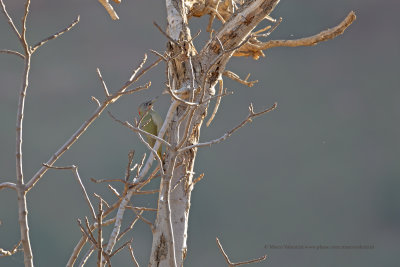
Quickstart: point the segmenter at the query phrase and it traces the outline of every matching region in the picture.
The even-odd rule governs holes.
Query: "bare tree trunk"
[[[114,250],[116,244],[133,226],[139,218],[151,226],[153,237],[149,266],[183,266],[187,251],[187,235],[191,196],[194,185],[201,177],[194,179],[194,165],[198,148],[221,142],[253,119],[274,109],[276,105],[255,113],[251,103],[249,107],[249,114],[243,121],[219,138],[207,142],[199,143],[200,131],[211,100],[217,99],[213,112],[207,123],[209,125],[217,111],[222,97],[226,95],[222,82],[222,75],[251,87],[256,81],[241,80],[239,76],[225,69],[226,65],[232,56],[252,56],[255,60],[264,55],[263,50],[281,46],[310,46],[340,35],[356,19],[353,11],[337,26],[310,37],[293,40],[273,40],[261,43],[257,38],[266,38],[281,22],[268,16],[280,0],[252,0],[246,1],[222,0],[166,0],[167,18],[167,28],[166,32],[156,25],[168,40],[166,52],[162,55],[155,52],[160,58],[144,69],[147,55],[126,83],[118,90],[113,93],[109,91],[98,68],[97,72],[105,93],[104,102],[92,97],[98,107],[89,119],[85,121],[82,125],[26,183],[24,181],[22,155],[22,132],[25,96],[28,86],[31,56],[40,46],[72,29],[79,22],[79,17],[66,28],[44,39],[33,46],[29,45],[26,39],[26,21],[29,11],[30,0],[26,0],[25,9],[20,32],[16,27],[8,13],[2,0],[0,0],[1,8],[9,23],[22,45],[24,53],[6,49],[0,50],[0,53],[13,54],[25,60],[25,69],[19,99],[16,130],[16,183],[4,182],[0,184],[0,190],[7,188],[15,190],[18,197],[19,220],[21,236],[21,241],[10,251],[0,250],[0,254],[8,256],[15,254],[22,242],[25,266],[33,266],[33,256],[29,237],[28,214],[26,195],[37,183],[48,169],[69,169],[73,171],[90,209],[94,221],[91,225],[87,217],[84,225],[78,220],[82,235],[66,266],[73,266],[86,242],[90,241],[91,247],[81,261],[82,266],[93,252],[97,250],[97,266],[111,265],[110,258],[124,248],[129,248],[134,263],[138,266],[131,244],[131,240]],[[119,198],[114,204],[103,210],[103,199],[98,194],[99,203],[97,215],[83,184],[76,166],[57,167],[53,165],[75,142],[109,105],[115,102],[123,95],[131,94],[148,88],[151,83],[127,90],[144,74],[163,60],[167,63],[167,89],[172,98],[172,103],[157,137],[140,129],[140,122],[134,126],[129,123],[118,120],[110,113],[112,118],[136,132],[152,153],[145,162],[145,155],[140,163],[131,169],[134,152],[130,153],[125,180],[118,179],[123,185],[123,192],[119,192],[110,185],[108,186]],[[157,217],[154,224],[140,216],[142,211],[155,209],[130,206],[130,199],[135,194],[149,193],[154,194],[158,190],[140,191],[156,174],[158,170],[162,174],[158,198]],[[188,23],[189,17],[200,17],[204,15],[210,15],[207,31],[211,31],[213,20],[218,18],[223,24],[219,30],[212,35],[204,47],[198,53],[194,46]],[[125,209],[141,210],[128,228],[120,232]],[[217,243],[229,267],[264,261],[267,256],[232,264],[217,237]],[[114,20],[119,18],[108,1],[99,0]],[[103,226],[114,225],[107,244],[103,243]],[[257,31],[253,31],[258,24],[265,19],[275,24]],[[156,153],[161,143],[167,147],[166,155],[163,161]],[[140,134],[145,134],[157,140],[153,147],[147,143]],[[149,174],[154,158],[158,161],[159,167]],[[115,217],[105,220],[107,215],[118,208]],[[130,181],[131,171],[137,168],[136,176]],[[218,81],[220,86],[217,95],[215,88]],[[97,240],[92,233],[97,227]]]
[[[168,128],[169,142],[172,146],[176,147],[178,151],[167,150],[167,157],[164,167],[168,175],[162,176],[162,183],[158,203],[159,208],[154,228],[152,250],[149,266],[182,266],[187,250],[187,234],[194,165],[197,149],[196,145],[192,148],[181,151],[181,148],[198,144],[200,136],[200,129],[206,115],[210,100],[215,94],[215,86],[225,69],[227,63],[235,51],[245,40],[258,23],[264,19],[273,9],[280,0],[257,0],[243,6],[240,12],[233,16],[207,44],[200,53],[196,52],[191,42],[190,31],[187,24],[187,17],[188,11],[183,0],[167,0],[167,8],[168,20],[167,33],[171,39],[169,43],[170,58],[175,58],[168,61],[169,85],[172,92],[185,93],[187,100],[191,105],[182,101],[176,110],[174,117]],[[173,249],[170,244],[174,244]]]

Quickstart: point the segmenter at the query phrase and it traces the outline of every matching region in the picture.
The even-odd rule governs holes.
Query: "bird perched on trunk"
[[[138,111],[140,118],[141,123],[140,124],[140,128],[147,132],[157,136],[162,126],[163,122],[163,121],[160,115],[155,111],[154,112],[153,105],[155,101],[156,101],[158,97],[157,97],[143,103],[139,106]],[[148,136],[146,136],[148,144],[153,148],[156,141],[157,140],[147,135]],[[161,159],[162,157],[162,147],[161,144],[157,152]]]

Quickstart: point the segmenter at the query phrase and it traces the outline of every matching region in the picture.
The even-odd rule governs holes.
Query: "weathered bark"
[[[194,104],[190,105],[181,101],[168,128],[168,142],[174,147],[179,148],[199,143],[201,127],[206,116],[210,99],[215,93],[214,87],[224,71],[227,63],[237,47],[241,45],[254,28],[271,12],[279,0],[255,0],[245,5],[233,15],[198,54],[195,50],[191,41],[190,31],[187,24],[187,11],[182,0],[167,0],[167,10],[168,18],[167,33],[175,42],[169,40],[168,49],[171,59],[168,63],[170,88],[174,92],[178,92],[186,96],[185,100]],[[194,147],[178,154],[174,149],[167,150],[167,156],[164,166],[166,175],[162,176],[161,187],[158,202],[158,212],[154,228],[152,249],[149,266],[182,266],[187,252],[187,234],[194,165],[198,148]],[[174,243],[174,248],[170,247]]]

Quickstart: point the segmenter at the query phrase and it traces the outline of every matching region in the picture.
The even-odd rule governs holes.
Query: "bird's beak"
[[[154,98],[150,100],[152,105],[156,102],[159,96],[158,96],[154,97]]]

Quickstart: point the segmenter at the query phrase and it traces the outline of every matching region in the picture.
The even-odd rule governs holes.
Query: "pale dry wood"
[[[22,242],[23,241],[19,241],[11,250],[5,250],[1,248],[0,249],[0,258],[14,255],[17,251],[18,252],[20,246]]]
[[[2,11],[7,19],[8,24],[9,24],[13,31],[17,36],[20,41],[21,39],[21,35],[18,30],[13,21],[11,17],[6,9],[5,5],[3,1],[4,0],[0,0],[1,5],[2,7]]]
[[[222,96],[219,96],[216,101],[213,111],[210,117],[206,123],[206,126],[209,127],[215,116],[218,111],[222,98]],[[218,94],[221,95],[223,94],[223,89],[224,91],[223,84],[223,78],[219,79],[219,90]]]
[[[17,189],[17,185],[15,183],[7,182],[2,182],[4,183],[0,183],[0,190],[7,188],[12,189],[16,191]]]
[[[110,97],[110,92],[109,94],[108,88],[103,78],[99,68],[96,69],[96,70],[99,78],[102,84],[104,91],[106,97]]]
[[[119,17],[116,12],[112,6],[109,2],[108,0],[98,0],[100,4],[104,7],[112,19],[113,20],[118,20],[119,18]]]
[[[0,53],[7,54],[16,55],[23,59],[25,59],[25,56],[19,52],[17,51],[5,49],[1,50],[0,49]]]
[[[253,263],[257,263],[266,260],[267,256],[268,255],[265,255],[261,257],[255,259],[239,262],[235,263],[231,262],[228,256],[224,250],[217,236],[216,241],[218,246],[225,259],[225,260],[229,267],[239,266],[241,265],[245,265]]]
[[[133,260],[136,266],[136,267],[140,267],[138,262],[137,261],[134,255],[133,249],[130,243],[128,246],[132,260]]]
[[[95,246],[93,245],[92,245],[85,254],[82,258],[82,259],[79,264],[79,265],[77,266],[82,267],[87,263],[87,261],[91,255],[94,251],[95,250]]]
[[[254,112],[252,104],[250,104],[249,109],[249,114],[246,119],[244,119],[241,123],[236,126],[219,138],[207,142],[190,145],[182,148],[178,150],[178,153],[181,153],[185,151],[190,149],[208,146],[218,143],[225,140],[229,137],[235,132],[248,123],[252,121],[252,119],[261,115],[269,112],[273,110],[277,107],[277,103],[274,103],[271,107],[266,109],[259,112]]]
[[[231,71],[225,70],[223,73],[223,75],[231,79],[249,87],[251,87],[256,83],[258,83],[258,80],[250,81],[247,80],[250,78],[250,72],[243,81],[243,79],[242,79],[236,74]]]
[[[312,46],[317,44],[320,42],[329,40],[334,38],[344,33],[345,30],[355,21],[356,17],[355,13],[352,10],[341,23],[334,27],[321,32],[317,34],[312,36],[294,40],[272,40],[258,45],[260,49],[264,50],[269,49],[275,47],[279,47],[283,46],[287,47],[308,46]]]
[[[68,267],[73,267],[78,256],[83,247],[86,243],[87,242],[87,238],[84,234],[82,237],[75,247],[66,265]],[[115,218],[113,218],[103,222],[102,227],[110,225],[115,222]],[[91,230],[93,230],[97,228],[98,227],[97,222],[95,224],[90,226]]]
[[[37,49],[49,41],[55,39],[59,37],[65,33],[69,31],[75,26],[77,25],[80,20],[80,16],[78,16],[70,25],[56,33],[46,38],[34,45],[31,49],[31,53],[35,52]]]
[[[143,60],[135,70],[129,79],[117,92],[112,94],[101,103],[93,113],[79,128],[50,158],[45,164],[51,166],[71,147],[88,128],[102,113],[108,106],[118,100],[122,95],[118,93],[124,92],[143,75],[158,64],[162,59],[157,59],[149,66],[143,69],[143,67],[145,60]],[[26,191],[29,191],[41,178],[46,172],[48,168],[42,166],[36,173],[29,181],[26,185]],[[139,91],[147,88],[143,88],[136,90]],[[147,56],[144,57],[147,58]]]

